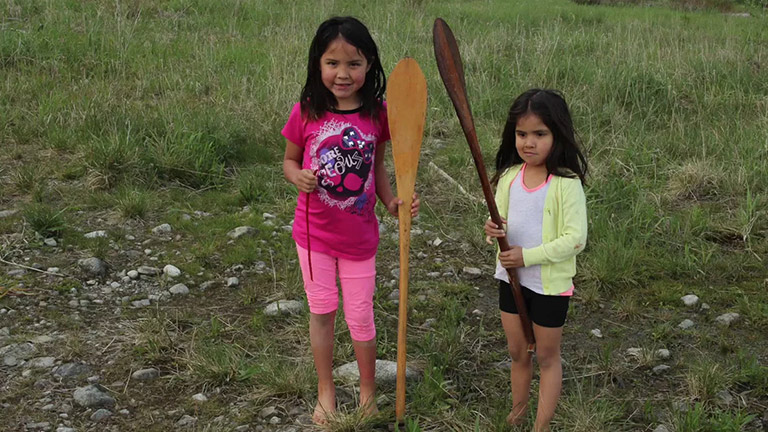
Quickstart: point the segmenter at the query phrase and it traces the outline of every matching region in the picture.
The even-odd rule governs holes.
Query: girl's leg
[[[326,254],[312,252],[312,259],[313,279],[310,275],[306,250],[297,245],[297,249],[310,311],[310,340],[318,382],[318,400],[313,413],[313,422],[320,424],[326,423],[327,415],[336,411],[335,388],[332,373],[334,342],[334,327],[336,311],[338,307],[338,289],[336,285],[336,259]]]
[[[365,261],[355,261],[339,259],[339,276],[341,283],[345,317],[352,338],[360,375],[360,406],[368,415],[378,412],[375,397],[376,390],[375,373],[376,349],[375,330],[373,314],[373,296],[375,288],[375,256]]]
[[[507,422],[511,425],[522,423],[525,416],[529,399],[529,392],[533,371],[531,354],[527,352],[527,343],[523,331],[521,322],[518,315],[501,311],[501,318],[503,327],[507,340],[509,352],[512,361],[511,364],[510,379],[511,385],[513,406],[507,418]]]
[[[310,314],[310,339],[316,372],[318,379],[318,400],[313,413],[313,422],[320,424],[325,423],[328,414],[335,412],[335,385],[333,380],[332,371],[334,344],[334,324],[336,311],[325,314]]]
[[[562,385],[562,374],[561,353],[560,349],[563,327],[552,328],[539,326],[534,323],[533,327],[536,340],[536,356],[540,371],[540,385],[536,419],[534,427],[534,432],[550,432],[550,426],[561,391]]]

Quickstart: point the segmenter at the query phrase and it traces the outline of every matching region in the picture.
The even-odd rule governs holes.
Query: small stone
[[[53,273],[56,274],[60,272],[60,269],[57,267],[50,267],[45,270],[49,273]]]
[[[55,405],[53,404],[47,404],[41,408],[41,410],[46,411],[52,411],[55,409]]]
[[[727,406],[732,404],[734,399],[732,395],[726,390],[720,390],[716,395],[720,404]]]
[[[132,379],[140,381],[145,381],[152,380],[158,378],[160,374],[158,369],[153,368],[148,368],[142,369],[136,371],[131,375]]]
[[[703,310],[709,310],[711,309],[710,305],[706,303],[702,303],[701,308]]]
[[[389,300],[399,300],[400,294],[400,292],[398,288],[396,288],[392,290],[388,297]]]
[[[127,277],[128,277],[132,280],[138,280],[140,275],[139,272],[135,270],[131,270],[127,272]]]
[[[68,363],[57,367],[54,371],[53,374],[61,377],[68,378],[80,376],[90,373],[91,369],[88,365],[80,363]]]
[[[249,235],[247,236],[253,235],[257,232],[255,228],[248,226],[241,226],[232,230],[227,234],[230,238],[237,239],[244,236]]]
[[[197,419],[198,418],[187,415],[183,415],[175,424],[176,428],[186,428],[191,427],[195,425],[197,421]]]
[[[600,338],[604,337],[600,329],[593,329],[589,332],[595,337]]]
[[[95,375],[87,378],[87,382],[90,384],[97,384],[99,381],[100,383],[100,376],[96,375]]]
[[[186,285],[182,284],[176,284],[169,289],[169,292],[173,295],[186,295],[190,293],[189,289]]]
[[[483,273],[482,272],[479,268],[473,267],[464,267],[463,270],[464,273],[474,276],[479,276]]]
[[[51,426],[50,423],[46,422],[40,422],[38,423],[28,423],[24,426],[26,426],[26,430],[31,431],[46,431],[50,430]]]
[[[669,359],[671,356],[671,352],[667,349],[658,349],[656,352],[656,356],[658,359],[665,360]]]
[[[135,236],[128,234],[126,234],[124,238],[129,241],[133,241],[136,240]]]
[[[427,275],[427,277],[432,278],[437,278],[441,276],[441,273],[439,272],[428,272]]]
[[[273,425],[276,425],[281,423],[281,419],[278,417],[276,416],[272,416],[274,417],[270,418],[269,423]]]
[[[472,311],[472,315],[477,316],[482,316],[483,314],[482,310],[476,309]]]
[[[683,330],[689,329],[695,325],[694,322],[689,319],[684,319],[677,327]]]
[[[716,323],[722,326],[727,327],[736,322],[740,321],[740,314],[733,312],[729,312],[719,316],[715,319]]]
[[[25,368],[34,369],[49,369],[53,367],[55,363],[56,359],[55,357],[39,357],[29,360],[24,366]]]
[[[425,320],[425,321],[422,325],[423,328],[430,328],[438,321],[434,318],[429,318]]]
[[[278,412],[277,411],[276,407],[272,406],[268,407],[266,407],[261,410],[259,414],[261,418],[267,418],[276,414]]]
[[[239,282],[239,278],[235,277],[229,277],[226,282],[226,286],[229,287],[235,287],[239,286],[240,280]]]
[[[173,278],[177,277],[181,275],[181,270],[176,267],[172,265],[168,264],[163,269],[163,273],[167,276]]]
[[[265,213],[267,212],[263,213],[263,217],[265,220],[270,219],[275,219],[275,216],[269,213]]]
[[[681,299],[684,303],[686,306],[690,307],[694,306],[699,303],[699,297],[695,295],[691,294],[681,297]]]
[[[236,432],[246,432],[250,430],[250,427],[247,425],[239,425],[241,426],[237,426],[234,430]]]
[[[151,301],[147,297],[147,299],[138,300],[134,301],[131,302],[132,307],[136,308],[140,308],[147,307],[151,305]]]
[[[216,281],[207,281],[205,282],[201,283],[199,287],[201,291],[204,291],[213,287],[216,285]]]
[[[295,300],[280,300],[270,304],[264,309],[264,313],[269,316],[286,315],[293,315],[300,314],[303,310],[303,303]]]
[[[99,231],[94,231],[84,234],[84,237],[87,238],[91,239],[98,238],[104,238],[108,237],[108,235],[106,231],[102,230],[97,230]]]
[[[112,412],[106,409],[101,408],[96,411],[90,416],[90,420],[94,422],[100,422],[107,419],[112,416]]]
[[[670,432],[668,428],[664,425],[659,425],[659,426],[655,428],[653,432]]]
[[[632,357],[640,357],[642,353],[642,349],[640,348],[628,348],[626,351],[626,355]]]
[[[140,275],[152,276],[156,276],[160,274],[161,272],[162,271],[158,268],[149,266],[140,266],[137,270]]]
[[[67,427],[61,426],[56,429],[56,432],[75,432],[75,429]]]
[[[57,241],[53,238],[47,238],[44,240],[44,244],[47,246],[52,247],[56,247],[57,245]]]
[[[204,394],[200,393],[193,395],[192,398],[194,401],[202,403],[203,402],[207,402],[208,400],[208,399]]]
[[[107,266],[105,262],[100,259],[95,257],[89,258],[78,260],[78,264],[81,269],[90,275],[97,276],[104,276],[107,272]]]
[[[26,274],[26,270],[22,269],[15,269],[7,272],[7,275],[13,277],[18,277],[22,276]]]
[[[14,215],[19,211],[17,210],[2,210],[4,211],[0,211],[0,219],[2,219],[10,217]]]
[[[432,245],[436,247],[440,246],[443,242],[443,239],[442,241],[439,237],[432,241]]]
[[[102,391],[99,387],[92,385],[76,389],[73,396],[75,402],[79,405],[87,408],[107,406],[110,407],[115,405],[115,399]]]
[[[164,223],[152,229],[152,233],[156,235],[159,235],[171,233],[173,230],[170,224]]]
[[[381,360],[377,359],[375,365],[375,379],[377,383],[384,384],[394,384],[396,380],[397,370],[397,363],[393,361]],[[356,362],[350,362],[335,369],[333,373],[335,377],[345,381],[359,381],[359,370]],[[406,379],[413,380],[419,378],[419,373],[414,369],[406,365]]]
[[[126,416],[130,415],[130,411],[127,409],[121,409],[119,412],[120,415]]]
[[[666,372],[671,369],[671,367],[667,365],[663,364],[656,366],[652,369],[653,373],[658,375]]]

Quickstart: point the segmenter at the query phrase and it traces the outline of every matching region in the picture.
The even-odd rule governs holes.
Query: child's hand
[[[489,244],[493,244],[492,238],[498,238],[505,237],[506,233],[503,227],[499,227],[492,219],[488,219],[485,224],[484,228],[486,235],[486,242]],[[502,218],[502,223],[506,224],[506,220]]]
[[[399,213],[398,209],[399,205],[403,204],[403,200],[395,196],[386,206],[387,210],[390,214],[396,218],[398,217]],[[414,193],[413,198],[411,205],[411,217],[414,218],[418,216],[420,205],[420,201],[418,197],[418,194]]]
[[[308,169],[305,169],[298,171],[294,183],[300,191],[304,192],[309,193],[313,192],[317,185],[317,179],[315,175],[312,170]]]
[[[499,253],[499,260],[503,268],[517,268],[525,266],[523,258],[522,248],[519,246],[511,246],[509,250]]]

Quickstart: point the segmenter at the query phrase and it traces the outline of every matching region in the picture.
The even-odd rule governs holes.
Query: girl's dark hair
[[[579,178],[584,185],[588,169],[586,159],[576,138],[572,120],[566,101],[559,91],[546,89],[530,89],[522,94],[512,103],[502,136],[502,141],[496,156],[495,163],[496,172],[493,178],[493,184],[497,183],[500,177],[507,168],[524,162],[516,148],[516,127],[519,119],[529,114],[535,114],[549,128],[553,135],[553,144],[550,152],[545,162],[548,173],[569,178]]]
[[[357,48],[366,59],[370,67],[366,75],[364,84],[358,92],[362,103],[362,113],[372,118],[376,119],[381,108],[386,84],[386,77],[380,61],[377,47],[368,30],[364,24],[354,17],[332,17],[320,25],[311,43],[309,51],[306,83],[303,88],[300,101],[302,113],[311,119],[316,119],[326,112],[336,107],[336,101],[334,95],[323,85],[320,68],[320,60],[330,44],[339,37]]]

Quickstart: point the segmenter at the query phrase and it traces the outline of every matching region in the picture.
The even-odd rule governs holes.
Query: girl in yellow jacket
[[[502,324],[505,332],[512,361],[510,376],[513,406],[506,420],[511,424],[523,423],[527,410],[533,366],[508,280],[507,269],[516,269],[536,340],[536,356],[540,369],[540,385],[534,432],[547,432],[561,391],[562,371],[560,351],[562,331],[574,286],[575,256],[584,249],[587,235],[586,203],[583,187],[587,170],[586,160],[576,139],[567,103],[559,92],[551,90],[531,89],[519,96],[511,106],[496,159],[496,173],[493,180],[497,187],[495,200],[506,227],[499,227],[489,219],[484,226],[488,243],[494,237],[506,237],[511,249],[498,255],[496,277],[499,281],[499,300]]]

